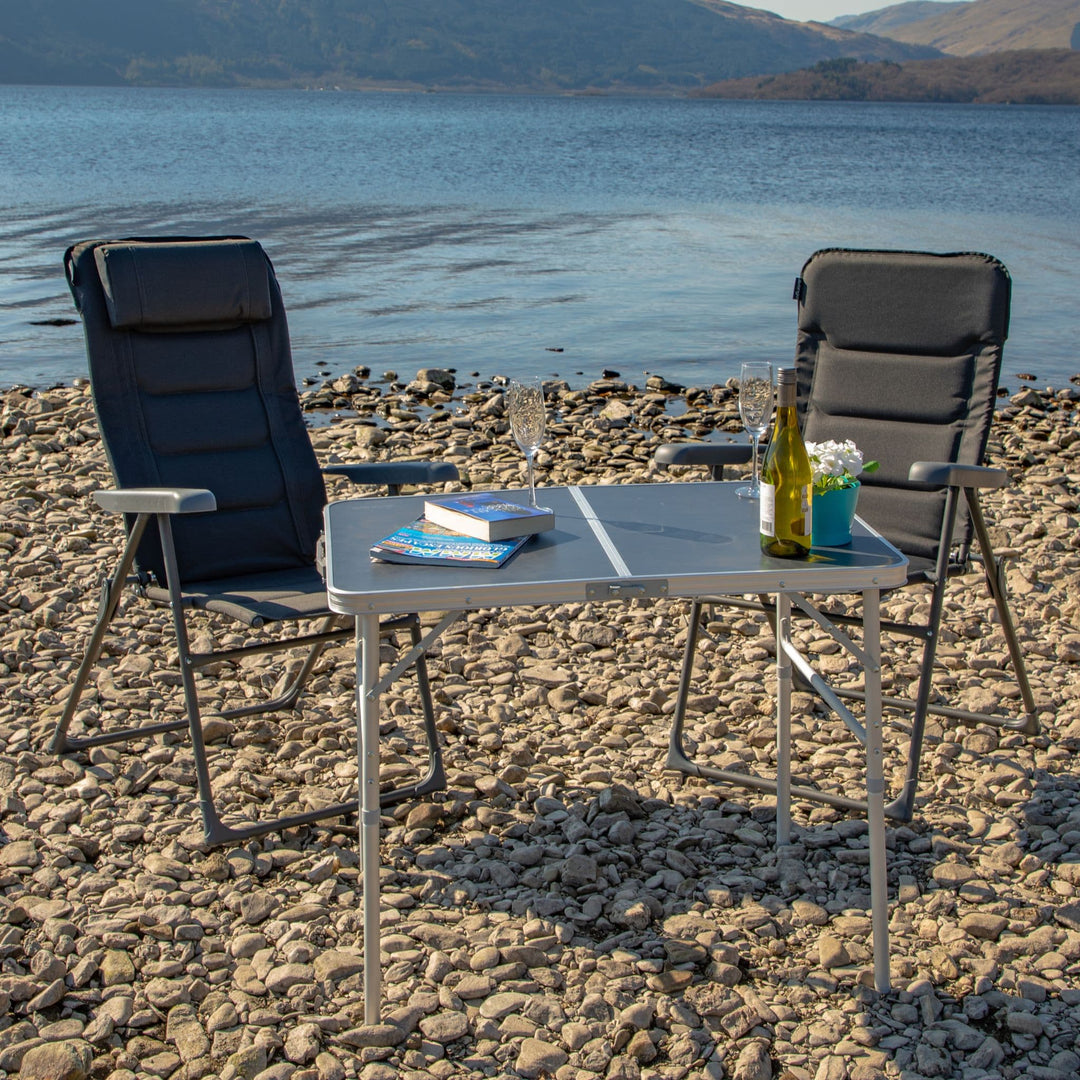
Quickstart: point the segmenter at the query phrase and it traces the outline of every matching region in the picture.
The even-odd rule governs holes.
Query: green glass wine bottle
[[[796,372],[792,367],[778,370],[778,399],[775,425],[765,456],[762,469],[760,503],[760,541],[763,552],[771,556],[786,558],[807,558],[811,547],[812,517],[812,470],[803,439],[798,426],[796,403]]]

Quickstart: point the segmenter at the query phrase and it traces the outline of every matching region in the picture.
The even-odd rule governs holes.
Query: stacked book
[[[493,567],[501,566],[534,535],[554,527],[553,511],[510,502],[498,492],[481,492],[458,495],[425,501],[424,515],[381,540],[371,548],[371,556],[379,561],[415,564]]]

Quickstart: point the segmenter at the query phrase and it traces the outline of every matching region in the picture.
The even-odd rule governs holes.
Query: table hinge
[[[668,596],[668,583],[666,579],[652,579],[650,580],[636,580],[616,582],[590,583],[586,585],[586,598],[590,600],[620,600],[654,598],[662,598]]]

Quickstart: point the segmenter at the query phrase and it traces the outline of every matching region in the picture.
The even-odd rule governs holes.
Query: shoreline
[[[479,395],[503,389],[514,376],[500,373],[486,375],[473,371],[464,376],[456,367],[419,367],[412,379],[402,380],[397,370],[375,375],[363,364],[338,375],[305,376],[296,384],[301,407],[308,421],[322,420],[326,423],[343,423],[377,414],[381,403],[391,407],[403,405],[438,410],[454,404],[459,407]],[[659,373],[645,370],[627,377],[620,371],[605,367],[598,375],[540,375],[549,399],[559,400],[568,395],[595,394],[631,397],[657,393],[669,398],[700,399],[703,395],[727,399],[737,387],[737,375],[720,382],[683,383]],[[1080,372],[1067,378],[1064,385],[1040,384],[1038,376],[1030,373],[1002,374],[1001,378],[1019,380],[1020,386],[1012,392],[1003,382],[998,388],[998,410],[1057,397],[1080,401]],[[15,383],[0,387],[0,399],[15,395],[30,397],[88,389],[88,376],[81,375],[45,386]],[[773,363],[774,371],[785,364]]]
[[[190,753],[179,735],[57,759],[45,747],[97,607],[99,575],[116,560],[121,528],[88,498],[109,480],[86,386],[0,392],[0,956],[0,1076],[186,1080],[440,1080],[553,1076],[556,1080],[891,1079],[941,1076],[1073,1078],[1080,1064],[1080,614],[1080,389],[1023,389],[1000,403],[987,460],[1008,470],[1013,484],[987,495],[985,510],[996,545],[1012,555],[1005,575],[1043,726],[1040,736],[930,724],[921,799],[913,822],[888,826],[893,993],[867,990],[869,920],[865,828],[858,816],[799,804],[793,846],[777,851],[771,801],[665,771],[666,725],[681,665],[684,605],[672,600],[472,611],[444,637],[430,660],[450,789],[383,816],[385,1024],[366,1028],[358,973],[360,880],[355,823],[340,822],[214,851],[202,846]],[[548,439],[538,459],[538,484],[701,480],[702,469],[659,470],[651,460],[656,444],[724,433],[743,440],[733,389],[716,385],[679,396],[613,379],[555,393]],[[356,786],[353,650],[329,649],[297,711],[256,722],[220,723],[210,761],[231,813],[335,799]],[[431,371],[388,395],[364,385],[334,393],[356,414],[310,428],[320,463],[426,457],[456,461],[467,487],[523,487],[525,471],[493,386],[456,396]],[[767,768],[774,753],[771,636],[764,620],[716,609],[687,729],[699,752],[730,766]],[[949,587],[940,687],[960,703],[993,702],[1003,646],[978,572]],[[115,699],[111,716],[175,709],[165,621],[136,602],[125,608],[99,691]],[[795,695],[801,775],[827,787],[860,782],[860,751],[803,695]],[[413,769],[415,693],[407,681],[386,694],[383,772],[402,776]],[[232,702],[270,689],[279,669],[258,663],[220,670],[205,685]],[[890,652],[889,692],[905,693],[918,672],[918,654],[902,643]],[[848,668],[823,644],[821,665],[842,682]],[[904,767],[890,748],[886,777]],[[334,477],[330,498],[351,493]]]

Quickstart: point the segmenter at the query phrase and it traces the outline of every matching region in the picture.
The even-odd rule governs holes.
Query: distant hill
[[[749,99],[826,100],[1046,104],[1080,105],[1080,52],[1062,49],[1013,51],[969,57],[953,57],[908,62],[901,65],[893,62],[862,63],[853,59],[823,61],[806,70],[771,76],[724,81],[697,93],[707,97]]]
[[[1080,0],[974,0],[966,3],[907,3],[843,20],[844,28],[892,37],[900,41],[929,45],[951,55],[963,56],[1009,50],[1080,48]],[[908,17],[919,7],[927,9],[927,17],[912,19]]]
[[[849,30],[891,37],[898,28],[946,13],[959,3],[971,2],[968,0],[909,0],[906,2],[860,14],[840,16],[829,21],[829,25]]]
[[[729,77],[783,72],[838,57],[900,61],[937,55],[937,50],[818,24],[801,23],[720,0],[92,0],[8,0],[0,5],[0,82],[231,86],[385,86],[468,89],[686,91]]]

